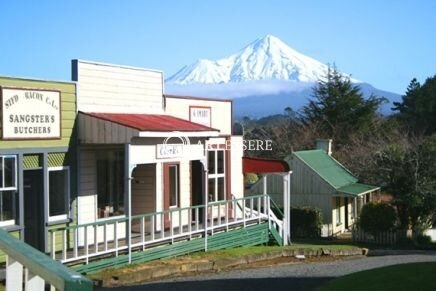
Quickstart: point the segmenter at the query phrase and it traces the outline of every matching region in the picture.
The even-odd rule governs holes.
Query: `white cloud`
[[[315,83],[278,80],[271,80],[269,81],[249,81],[236,83],[236,82],[231,83],[213,84],[199,84],[179,85],[171,83],[165,85],[165,94],[185,95],[222,98],[237,98],[249,96],[273,94],[278,94],[288,92],[298,92],[313,86]]]

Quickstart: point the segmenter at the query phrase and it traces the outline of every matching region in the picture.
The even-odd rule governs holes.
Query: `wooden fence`
[[[373,243],[383,245],[393,245],[397,244],[400,240],[405,239],[407,235],[405,230],[395,230],[384,232],[374,235],[368,233],[356,227],[352,231],[352,235],[353,241],[358,242]]]

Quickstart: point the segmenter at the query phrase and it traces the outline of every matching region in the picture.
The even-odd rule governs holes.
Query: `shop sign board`
[[[61,138],[61,113],[60,92],[47,90],[37,89],[9,88],[1,87],[1,94],[2,122],[2,139],[19,140],[44,139],[57,139]]]
[[[199,124],[209,127],[211,127],[211,107],[191,106],[190,107],[190,121]]]

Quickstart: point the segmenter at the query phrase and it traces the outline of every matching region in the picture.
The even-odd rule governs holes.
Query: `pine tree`
[[[352,83],[350,79],[339,72],[335,67],[331,68],[329,67],[325,77],[319,80],[313,91],[312,98],[306,106],[301,110],[301,120],[305,125],[316,123],[320,128],[324,138],[332,138],[338,145],[347,143],[350,137],[354,133],[370,130],[372,122],[377,115],[377,111],[380,105],[384,102],[385,98],[378,98],[372,95],[368,100],[364,98],[359,86]]]
[[[393,110],[399,111],[398,116],[401,121],[415,132],[422,133],[430,135],[436,132],[436,75],[427,79],[423,86],[414,78],[410,83],[405,94],[402,98],[402,102],[395,102]]]

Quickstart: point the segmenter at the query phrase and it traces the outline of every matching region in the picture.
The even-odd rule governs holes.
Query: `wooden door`
[[[180,168],[179,163],[166,163],[163,165],[164,177],[164,203],[163,207],[164,211],[169,210],[173,208],[180,208]],[[170,228],[171,224],[170,212],[164,215],[164,228],[166,229]],[[175,219],[176,214],[172,215]],[[173,227],[175,226],[173,222]]]
[[[43,172],[41,168],[37,170],[25,170],[24,173],[24,211],[24,241],[40,251],[44,251],[45,242],[44,219],[44,205]]]

